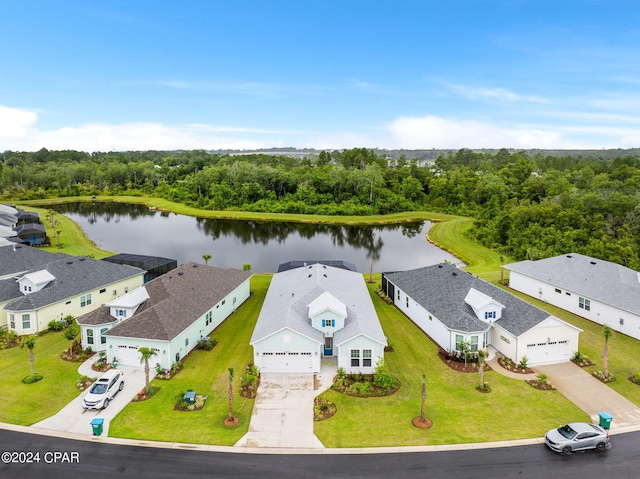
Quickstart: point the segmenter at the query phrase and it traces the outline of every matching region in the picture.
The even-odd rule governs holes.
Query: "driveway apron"
[[[93,429],[90,422],[96,417],[104,419],[102,436],[108,436],[109,423],[145,386],[144,367],[139,367],[120,366],[117,368],[124,372],[125,385],[122,391],[118,392],[105,410],[83,410],[82,400],[89,390],[83,392],[55,415],[36,423],[31,427],[93,436]],[[79,368],[79,374],[97,378],[104,373],[91,370],[91,363],[95,361],[95,357],[82,364]],[[150,380],[155,374],[153,368],[150,372]]]
[[[612,415],[611,429],[640,424],[640,408],[625,398],[581,368],[571,362],[565,362],[551,365],[537,366],[533,368],[538,374],[545,374],[547,378],[560,393],[589,415],[594,423],[599,424],[599,412],[607,412]]]
[[[324,448],[323,444],[318,440],[313,431],[313,403],[316,393],[314,389],[314,375],[310,373],[303,374],[263,373],[261,376],[248,432],[234,445],[248,447],[299,448]]]

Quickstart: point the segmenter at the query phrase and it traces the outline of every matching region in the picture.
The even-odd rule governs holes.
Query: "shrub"
[[[343,367],[339,367],[337,371],[336,379],[345,379],[346,377],[346,373],[344,368]]]
[[[579,351],[575,351],[573,358],[574,361],[576,362],[580,362],[584,359],[584,355]]]
[[[524,370],[528,369],[527,368],[528,359],[526,355],[522,357],[518,365],[520,369]]]
[[[61,331],[65,328],[66,324],[66,323],[60,320],[51,320],[48,324],[48,329],[51,331]]]
[[[397,388],[398,382],[391,374],[388,366],[385,362],[383,357],[380,357],[377,362],[375,372],[373,378],[373,384],[388,393],[392,389]]]
[[[542,382],[546,381],[547,379],[547,375],[543,374],[538,374],[537,377],[538,380]]]

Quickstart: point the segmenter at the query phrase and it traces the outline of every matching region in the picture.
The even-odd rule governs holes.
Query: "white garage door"
[[[118,364],[130,366],[141,366],[140,359],[141,355],[138,351],[139,347],[130,345],[116,345],[115,356],[118,360]]]
[[[527,357],[529,365],[533,365],[553,363],[567,361],[571,358],[571,352],[569,342],[568,340],[561,340],[548,342],[527,344]]]
[[[284,372],[288,373],[309,372],[313,371],[312,352],[263,352],[261,358],[261,372]]]

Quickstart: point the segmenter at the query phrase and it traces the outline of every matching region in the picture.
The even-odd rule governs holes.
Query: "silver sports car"
[[[580,422],[574,422],[549,431],[545,434],[545,442],[548,447],[554,451],[566,454],[571,454],[571,452],[589,449],[595,449],[599,451],[604,451],[611,447],[608,431],[598,425]]]

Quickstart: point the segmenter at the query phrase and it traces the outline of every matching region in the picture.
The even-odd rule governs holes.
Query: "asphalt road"
[[[236,478],[259,479],[318,478],[383,478],[387,479],[438,478],[448,479],[491,478],[611,478],[622,479],[638,477],[638,453],[640,449],[640,431],[612,436],[612,448],[604,453],[590,451],[563,456],[551,452],[542,444],[514,447],[414,453],[368,454],[334,454],[326,453],[305,455],[228,453],[115,445],[89,441],[77,441],[4,430],[0,430],[0,478],[45,479],[88,477],[95,479],[107,478],[160,479]]]

